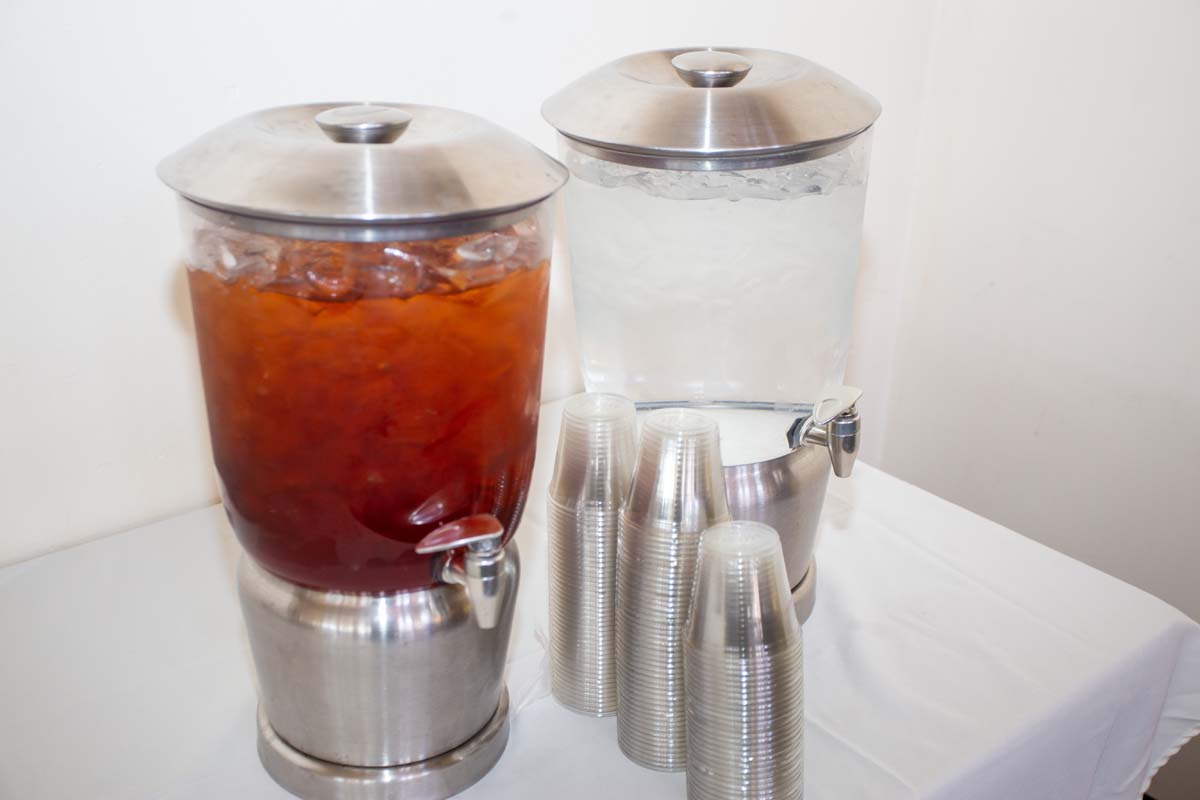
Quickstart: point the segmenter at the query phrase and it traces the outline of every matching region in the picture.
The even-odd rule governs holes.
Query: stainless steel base
[[[484,629],[478,624],[469,591],[454,583],[385,595],[371,595],[309,589],[283,580],[243,557],[239,571],[239,593],[258,679],[260,705],[272,728],[294,748],[324,762],[372,768],[418,763],[461,746],[487,725],[500,702],[518,578],[518,556],[512,543],[504,563],[504,578],[511,589],[504,593],[494,627]]]
[[[730,513],[733,519],[758,521],[771,525],[780,535],[788,576],[794,586],[799,584],[809,567],[816,542],[821,512],[831,471],[829,455],[824,447],[802,446],[771,460],[724,467],[723,472]]]
[[[490,721],[472,738],[450,751],[416,763],[387,767],[354,767],[316,759],[292,747],[275,732],[261,708],[258,714],[258,752],[263,765],[272,778],[284,788],[304,800],[443,800],[461,792],[481,779],[499,760],[507,744],[509,731],[509,703],[507,690],[502,690],[499,706]]]
[[[816,595],[817,571],[815,559],[813,559],[799,584],[794,587],[791,592],[793,605],[799,622],[802,626],[811,615],[815,607]]]

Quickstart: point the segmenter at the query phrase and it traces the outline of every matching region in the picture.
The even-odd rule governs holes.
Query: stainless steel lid
[[[878,101],[836,73],[803,58],[782,52],[749,48],[684,48],[652,51],[624,57],[587,74],[548,99],[541,110],[545,119],[578,147],[598,157],[623,163],[671,169],[743,169],[799,162],[836,152],[872,125],[881,113]]]
[[[197,204],[237,215],[303,225],[405,225],[488,218],[533,205],[554,193],[566,181],[566,168],[526,141],[477,116],[445,108],[397,103],[367,105],[320,103],[272,108],[248,114],[206,134],[159,163],[158,175],[168,186]]]

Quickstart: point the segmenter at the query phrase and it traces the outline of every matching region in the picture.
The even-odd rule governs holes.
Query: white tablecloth
[[[860,463],[852,480],[833,480],[822,523],[816,612],[805,626],[807,800],[1138,798],[1159,765],[1200,728],[1200,627],[1156,598]],[[233,568],[239,551],[217,506],[0,570],[0,797],[6,800],[287,798],[256,762],[252,666],[237,607]],[[587,719],[559,708],[546,694],[540,633],[545,621],[544,495],[558,424],[558,405],[545,408],[533,492],[519,535],[524,569],[508,684],[517,710],[507,754],[489,775],[462,798],[645,798],[684,797],[685,777],[642,770],[623,758],[615,742],[615,721]]]

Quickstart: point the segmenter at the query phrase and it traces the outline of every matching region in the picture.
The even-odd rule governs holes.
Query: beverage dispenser
[[[158,175],[180,195],[185,254],[213,451],[224,507],[244,549],[237,580],[260,688],[259,753],[269,773],[286,788],[305,798],[443,798],[462,790],[491,769],[507,742],[508,706],[503,676],[519,568],[512,536],[525,503],[535,453],[553,216],[550,199],[567,178],[562,166],[522,140],[475,116],[444,108],[407,104],[352,105],[327,103],[264,109],[215,129],[163,161]]]
[[[848,475],[859,444],[858,390],[841,386],[847,358],[867,177],[871,129],[881,110],[875,99],[836,73],[796,55],[752,48],[682,48],[646,52],[618,59],[576,80],[544,102],[543,115],[560,133],[561,154],[572,176],[566,191],[566,224],[583,375],[588,390],[626,394],[642,408],[682,405],[706,407],[720,418],[727,493],[733,518],[767,521],[780,532],[798,606],[811,607],[815,577],[811,556],[829,471]]]

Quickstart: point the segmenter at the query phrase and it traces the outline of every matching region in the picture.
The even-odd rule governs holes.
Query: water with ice
[[[567,215],[575,307],[587,389],[626,395],[638,401],[763,401],[781,403],[809,402],[842,380],[847,353],[865,193],[869,133],[844,150],[821,159],[777,168],[731,172],[682,172],[632,167],[594,159],[566,146],[563,152],[574,177],[567,185]]]

